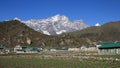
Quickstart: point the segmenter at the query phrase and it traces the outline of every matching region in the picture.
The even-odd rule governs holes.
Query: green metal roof
[[[104,49],[111,48],[120,48],[120,42],[103,42],[98,44],[101,45],[97,47],[100,49]]]
[[[2,45],[0,45],[0,49],[6,48]]]
[[[41,50],[37,47],[29,46],[22,46],[22,49],[25,50],[34,51],[36,51]]]

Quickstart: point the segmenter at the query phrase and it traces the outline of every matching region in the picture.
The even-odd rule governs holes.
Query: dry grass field
[[[0,68],[120,68],[120,64],[119,66],[120,61],[118,61],[112,60],[114,61],[108,60],[99,60],[91,58],[86,59],[82,58],[78,58],[62,57],[47,57],[46,59],[46,57],[42,55],[43,56],[39,55],[9,55],[5,56],[7,55],[4,55],[0,56]],[[97,57],[101,57],[101,56],[95,56]],[[105,56],[102,56],[102,58],[103,57]],[[84,55],[83,57],[85,57]],[[105,57],[107,57],[106,55]]]

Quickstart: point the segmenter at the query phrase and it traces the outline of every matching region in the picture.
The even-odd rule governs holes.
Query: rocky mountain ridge
[[[46,19],[34,20],[36,19],[29,20],[24,22],[25,24],[36,31],[40,32],[47,35],[58,35],[64,33],[73,32],[74,31],[83,29],[88,27],[88,25],[84,24],[82,20],[70,21],[66,16],[62,15],[58,15],[60,14],[56,15],[52,17],[50,17]]]

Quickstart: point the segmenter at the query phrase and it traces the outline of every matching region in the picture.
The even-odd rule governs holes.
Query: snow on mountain
[[[20,21],[22,20],[16,17],[12,20],[16,20]]]
[[[44,34],[50,35],[50,33],[46,31],[43,31]]]
[[[67,32],[71,32],[76,30],[80,30],[85,28],[88,27],[86,24],[84,24],[82,20],[70,21],[66,16],[57,14],[57,15],[54,16],[46,19],[42,19],[38,20],[32,19],[33,20],[24,21],[25,24],[30,27],[37,31],[41,32],[48,35],[52,35],[61,34]]]
[[[67,30],[62,30],[58,32],[55,33],[58,34],[65,33],[66,31]]]
[[[95,26],[100,26],[100,24],[98,23],[96,23]]]

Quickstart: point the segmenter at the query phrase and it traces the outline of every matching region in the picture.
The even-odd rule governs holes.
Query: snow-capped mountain
[[[96,23],[95,26],[102,26],[98,23]]]
[[[76,30],[80,30],[85,28],[88,27],[86,24],[84,24],[82,20],[70,21],[66,16],[62,15],[58,15],[60,14],[56,15],[47,19],[43,19],[37,20],[34,19],[23,22],[28,26],[32,28],[37,31],[41,32],[48,35],[53,35],[60,34],[66,32],[71,32]]]

